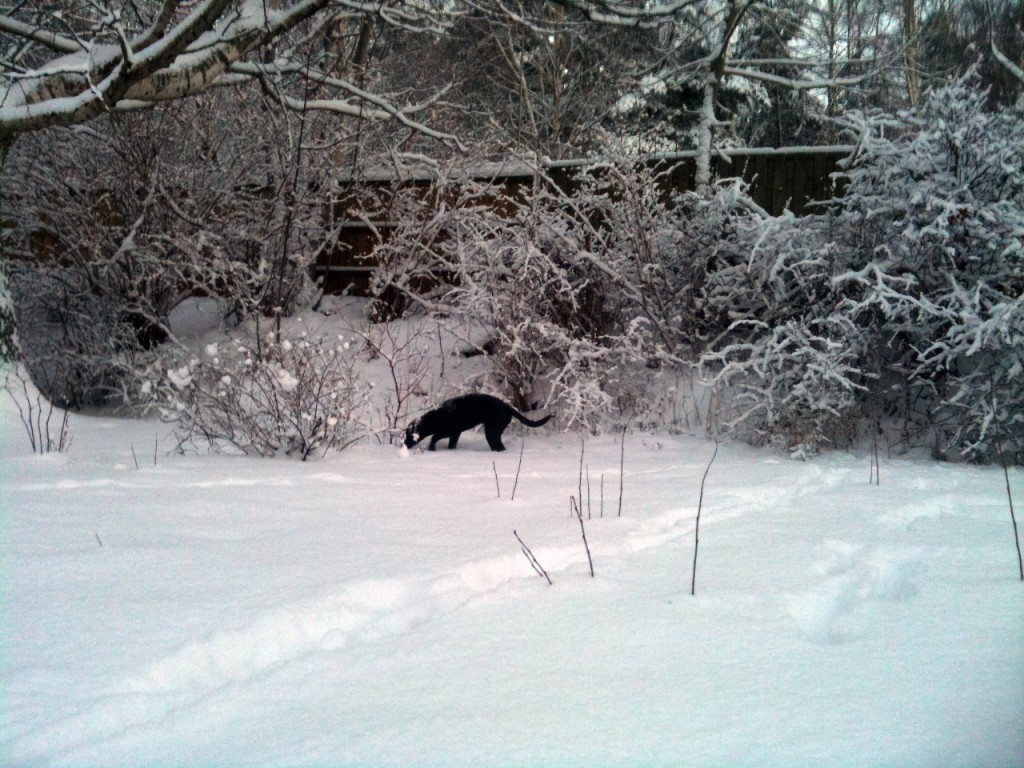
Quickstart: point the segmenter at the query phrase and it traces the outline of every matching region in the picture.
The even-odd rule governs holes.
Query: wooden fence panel
[[[840,162],[851,153],[852,147],[828,147],[824,148],[790,148],[778,150],[748,149],[730,151],[726,157],[720,153],[712,158],[712,174],[717,179],[741,177],[747,182],[751,198],[772,215],[780,215],[786,208],[799,216],[814,212],[814,203],[834,197],[832,174],[839,170]],[[387,219],[391,201],[399,188],[415,188],[425,197],[434,192],[435,184],[430,178],[399,180],[353,181],[350,188],[343,188],[340,197],[330,208],[328,218],[333,226],[341,226],[337,247],[319,259],[313,268],[314,277],[321,281],[325,293],[366,293],[374,267],[372,256],[378,237],[386,237],[393,226]],[[677,191],[692,191],[695,187],[696,165],[695,153],[686,152],[657,157],[652,162],[667,171],[662,178],[666,186]],[[520,168],[508,173],[481,172],[478,179],[490,181],[521,196],[533,181],[528,172]],[[566,161],[545,170],[561,189],[572,190],[572,176],[586,168],[586,161]],[[363,216],[373,221],[373,227],[366,226]],[[352,191],[357,188],[364,192],[361,196]],[[445,185],[458,184],[448,180]],[[446,196],[446,205],[452,200]]]

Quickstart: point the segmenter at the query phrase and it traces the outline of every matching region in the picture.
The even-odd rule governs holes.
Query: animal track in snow
[[[198,691],[244,680],[314,652],[340,649],[356,635],[372,638],[406,629],[422,617],[416,607],[413,587],[399,580],[369,580],[348,585],[336,593],[319,599],[300,602],[270,611],[249,626],[215,633],[207,638],[189,643],[171,654],[152,663],[129,681],[127,687],[134,692],[145,693],[174,690]]]
[[[529,580],[534,575],[518,552],[466,562],[448,571],[415,574],[405,579],[359,581],[342,585],[329,594],[272,608],[249,625],[221,631],[189,643],[153,662],[129,678],[123,686],[133,693],[179,692],[198,695],[224,685],[243,682],[313,653],[338,651],[354,643],[405,633],[434,616],[453,610],[479,596],[493,592],[518,579]],[[692,534],[693,510],[674,509],[636,526],[631,532],[594,546],[596,555],[617,559]],[[537,555],[551,573],[557,573],[585,561],[583,546],[575,544],[536,548]]]
[[[875,547],[831,540],[828,544],[829,553],[814,570],[826,578],[817,587],[790,596],[787,601],[788,611],[800,631],[812,642],[830,644],[855,640],[862,635],[857,619],[872,602],[910,599],[917,593],[915,578],[922,568],[923,550],[916,548]]]
[[[437,615],[454,609],[478,595],[492,591],[511,579],[523,575],[526,567],[510,556],[467,563],[451,573],[422,574],[405,579],[364,580],[342,585],[333,594],[274,607],[246,626],[220,631],[187,643],[114,684],[80,712],[53,723],[19,744],[25,755],[45,755],[57,744],[87,743],[153,723],[228,686],[247,684],[312,654],[337,652],[408,632]]]

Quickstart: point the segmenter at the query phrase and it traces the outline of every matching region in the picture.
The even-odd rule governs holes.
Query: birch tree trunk
[[[918,37],[918,21],[915,0],[903,0],[902,9],[902,25],[904,68],[909,103],[911,107],[917,107],[920,101],[921,90],[920,77],[920,43]]]
[[[704,99],[702,105],[698,127],[698,136],[695,181],[695,192],[702,197],[707,197],[710,191],[711,177],[711,156],[713,140],[713,128],[716,123],[715,110],[715,104],[718,89],[717,84],[713,80],[713,75],[709,74],[707,81],[704,87]]]
[[[709,193],[711,181],[711,155],[713,148],[713,130],[719,124],[715,109],[718,98],[718,94],[728,61],[728,48],[736,29],[753,0],[728,0],[722,31],[721,40],[716,50],[708,60],[708,73],[704,89],[704,97],[698,127],[698,152],[696,163],[695,187],[698,195],[705,196]]]

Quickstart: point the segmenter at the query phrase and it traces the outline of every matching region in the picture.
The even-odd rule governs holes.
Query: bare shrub
[[[70,446],[69,415],[66,410],[60,409],[41,395],[21,367],[8,370],[4,373],[4,388],[17,409],[33,453],[44,454],[52,452],[65,452]]]
[[[431,338],[421,323],[375,323],[359,334],[367,351],[370,364],[382,364],[386,371],[386,386],[369,394],[377,421],[376,432],[380,440],[392,445],[400,444],[404,434],[404,424],[410,416],[410,406],[414,399],[426,394],[431,376],[431,361],[438,352],[431,343]]]
[[[286,340],[262,343],[259,350],[243,342],[207,347],[204,358],[192,357],[166,372],[166,381],[158,383],[163,395],[162,410],[166,419],[173,420],[180,447],[204,443],[215,451],[229,446],[246,454],[267,457],[283,454],[305,459],[321,457],[330,450],[343,450],[365,435],[360,412],[366,392],[354,369],[355,351],[346,341],[303,337],[292,341]]]

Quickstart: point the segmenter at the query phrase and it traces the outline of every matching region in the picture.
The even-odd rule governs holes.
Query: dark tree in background
[[[1024,85],[1008,68],[997,61],[991,50],[992,45],[1019,67],[1024,67],[1024,0],[964,0],[957,2],[946,1],[935,4],[933,11],[923,19],[920,28],[921,69],[927,83],[933,83],[961,73],[977,62],[980,79],[989,86],[989,107],[1012,105],[1021,95]]]

